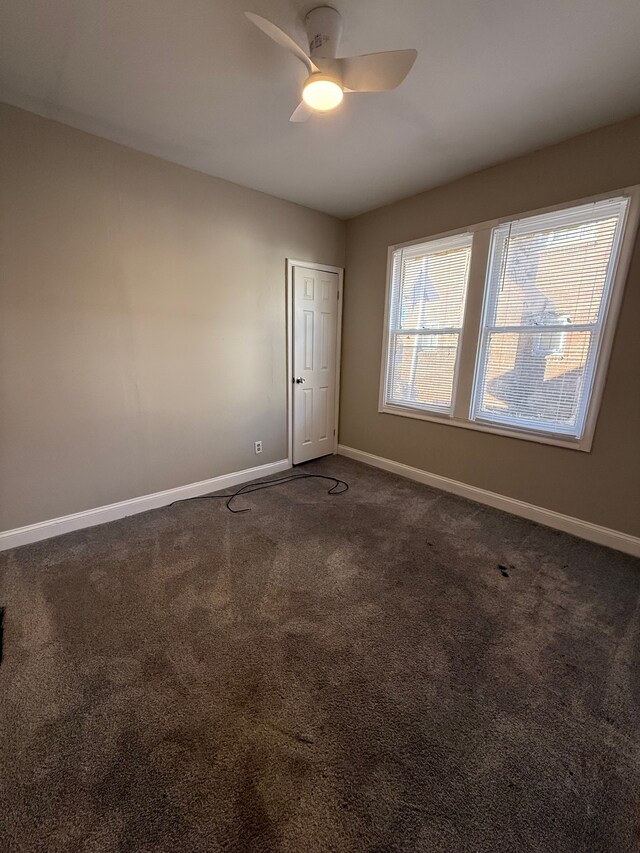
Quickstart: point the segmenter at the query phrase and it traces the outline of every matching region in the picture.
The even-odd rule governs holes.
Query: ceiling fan
[[[324,6],[310,10],[305,19],[309,45],[309,55],[287,34],[268,20],[252,12],[245,12],[248,19],[267,35],[298,58],[307,68],[309,75],[304,84],[301,102],[290,117],[291,122],[303,122],[315,113],[324,113],[334,109],[342,102],[344,93],[359,92],[378,92],[394,89],[404,80],[415,62],[417,51],[413,49],[390,51],[340,58],[336,56],[342,30],[342,19],[340,13],[331,7]]]

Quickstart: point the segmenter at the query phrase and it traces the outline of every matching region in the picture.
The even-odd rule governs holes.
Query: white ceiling
[[[337,113],[290,125],[288,118],[298,101],[305,74],[304,66],[270,41],[242,15],[245,8],[268,17],[305,45],[303,15],[320,2],[297,0],[2,0],[0,7],[0,99],[166,159],[345,218],[569,136],[640,113],[640,2],[636,0],[332,0],[345,19],[341,55],[414,47],[419,50],[418,62],[400,88],[391,93],[348,95]]]

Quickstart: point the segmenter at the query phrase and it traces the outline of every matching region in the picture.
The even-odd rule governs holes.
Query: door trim
[[[287,452],[289,464],[293,466],[293,305],[293,268],[297,266],[324,272],[336,273],[338,277],[338,306],[336,344],[336,357],[335,366],[336,374],[335,397],[335,413],[333,454],[338,453],[338,438],[340,383],[340,367],[343,303],[344,268],[300,260],[287,258],[286,265],[286,351],[287,415]]]

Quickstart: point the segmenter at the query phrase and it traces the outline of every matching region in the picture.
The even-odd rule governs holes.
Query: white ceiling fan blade
[[[251,12],[245,12],[246,17],[261,30],[278,44],[286,49],[304,63],[310,74],[318,70],[310,58],[294,40],[278,27],[266,19],[261,16]]]
[[[307,105],[304,101],[301,101],[297,108],[295,109],[290,118],[290,122],[305,122],[312,116],[313,112]]]
[[[345,91],[349,90],[357,92],[370,92],[390,90],[396,88],[404,79],[411,69],[417,56],[417,51],[413,49],[382,52],[352,57],[342,58],[335,60],[339,66]]]

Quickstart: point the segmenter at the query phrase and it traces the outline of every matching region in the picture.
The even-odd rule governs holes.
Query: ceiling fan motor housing
[[[327,6],[323,6],[311,10],[304,19],[308,38],[310,57],[315,58],[336,58],[343,27],[341,15],[337,10]]]

